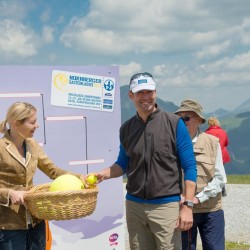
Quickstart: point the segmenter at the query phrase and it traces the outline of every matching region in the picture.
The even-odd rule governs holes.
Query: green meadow
[[[250,184],[250,175],[227,175],[227,184]]]

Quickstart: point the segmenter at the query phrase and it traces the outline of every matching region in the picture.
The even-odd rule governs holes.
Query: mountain
[[[249,112],[241,113],[237,115],[236,116],[236,120],[241,121],[236,127],[231,129],[228,131],[229,143],[229,147],[228,147],[231,158],[231,162],[226,165],[225,168],[227,173],[230,174],[250,174],[250,143],[249,145],[250,139],[250,126],[249,128],[250,120],[250,110]]]
[[[134,105],[128,96],[128,90],[129,92],[128,86],[123,86],[120,88],[121,104],[121,122],[123,123],[130,118],[136,114],[136,111]],[[161,109],[162,109],[166,111],[173,112],[177,110],[179,108],[175,104],[171,102],[167,102],[159,98],[157,98],[157,103]]]
[[[238,113],[237,114],[246,112],[250,111],[250,99],[247,100],[240,105],[239,107],[234,110],[234,113]]]
[[[234,110],[233,111],[229,111],[221,108],[216,110],[216,111],[208,113],[206,115],[207,118],[211,116],[216,116],[218,118],[227,116],[233,114],[237,114],[244,113],[250,111],[250,99],[249,99],[245,101],[242,104]]]
[[[210,117],[213,116],[217,117],[217,118],[226,116],[230,114],[231,114],[231,112],[227,110],[221,108],[219,109],[218,109],[215,111],[211,113],[207,113],[206,116],[206,117]]]
[[[225,165],[226,173],[229,174],[250,174],[250,125],[250,99],[241,104],[238,108],[231,112],[223,109],[219,109],[212,113],[205,114],[203,115],[207,118],[212,115],[214,115],[219,118],[222,128],[225,129],[228,134],[229,138],[229,144],[228,148],[231,158],[231,162]],[[135,115],[136,111],[133,104],[128,96],[128,86],[123,86],[120,88],[121,98],[121,111],[122,123],[128,119]],[[171,102],[167,102],[159,98],[157,100],[158,105],[165,111],[173,112],[177,110],[178,106]],[[202,125],[202,130],[207,129],[207,124]]]

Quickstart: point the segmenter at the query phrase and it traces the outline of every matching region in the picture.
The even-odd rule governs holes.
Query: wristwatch
[[[185,205],[191,208],[193,208],[194,205],[193,201],[184,201],[183,205]]]

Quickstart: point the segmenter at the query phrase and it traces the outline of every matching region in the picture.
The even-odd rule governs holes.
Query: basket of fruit
[[[88,216],[94,212],[96,206],[98,190],[97,186],[92,186],[92,188],[84,188],[84,186],[80,179],[72,175],[62,175],[56,179],[51,183],[42,184],[34,187],[25,195],[24,199],[27,205],[28,209],[33,216],[39,219],[46,220],[68,220],[75,219]]]

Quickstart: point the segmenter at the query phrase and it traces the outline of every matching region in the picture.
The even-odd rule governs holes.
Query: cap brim
[[[143,83],[142,85],[135,87],[131,90],[134,94],[135,93],[143,90],[151,90],[152,91],[156,89],[154,85],[145,84],[143,87]]]

